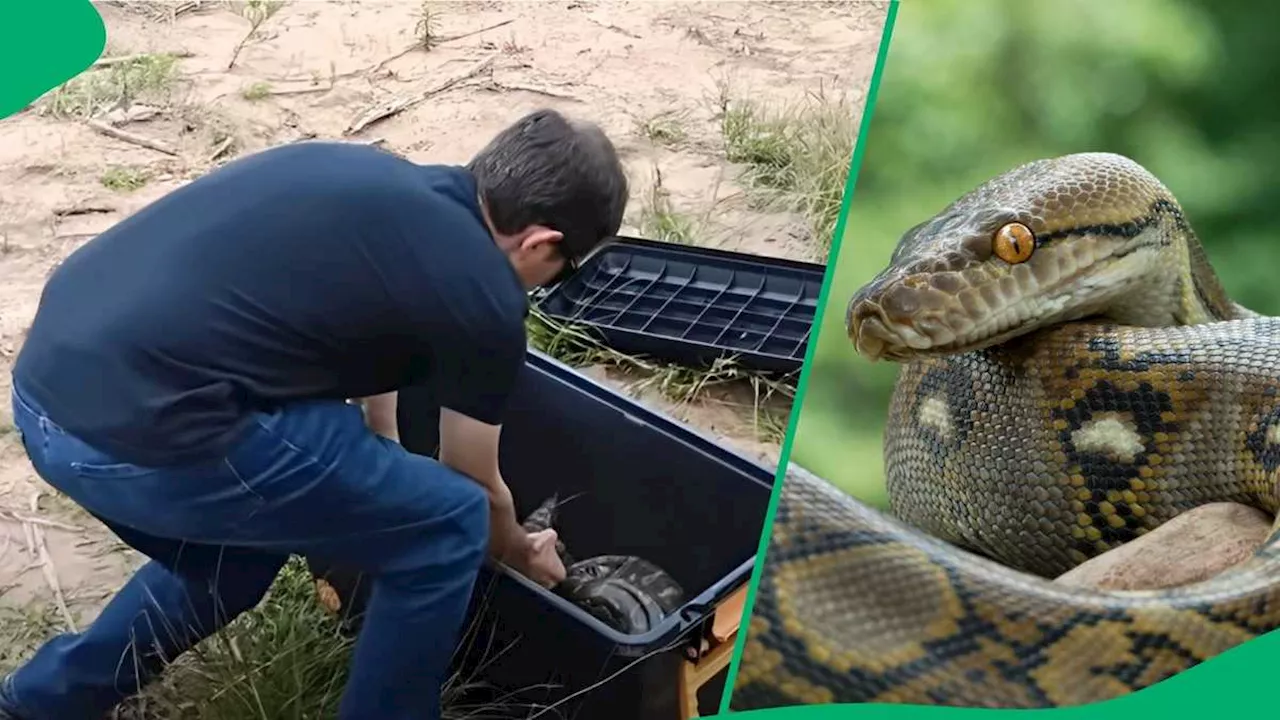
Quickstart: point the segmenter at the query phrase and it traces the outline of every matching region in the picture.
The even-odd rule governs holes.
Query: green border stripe
[[[757,551],[757,559],[749,583],[743,618],[735,645],[719,709],[720,714],[729,713],[729,705],[737,675],[769,541],[781,490],[803,404],[819,333],[828,304],[828,298],[835,273],[836,263],[843,244],[846,226],[857,176],[867,144],[866,140],[889,50],[891,38],[900,0],[890,0],[874,69],[870,82],[839,214],[827,260],[823,283],[819,296],[812,331],[798,383],[787,430],[781,447],[779,464]]]
[[[106,31],[104,22],[89,0],[0,0],[0,90],[0,118],[7,118],[20,112],[45,93],[62,84],[89,68],[105,49]]]

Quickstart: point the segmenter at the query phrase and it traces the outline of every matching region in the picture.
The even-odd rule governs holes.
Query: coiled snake
[[[1162,183],[1133,161],[1113,154],[1085,153],[1027,163],[979,186],[901,237],[888,267],[855,294],[847,309],[848,334],[861,355],[903,363],[887,416],[884,452],[892,518],[875,511],[795,466],[783,486],[731,704],[733,710],[834,702],[879,702],[1023,708],[1079,704],[1113,698],[1150,685],[1280,625],[1280,533],[1273,532],[1252,558],[1206,581],[1169,589],[1134,592],[1099,591],[1056,584],[1049,579],[1194,507],[1216,501],[1241,502],[1275,514],[1280,463],[1280,319],[1260,316],[1234,303],[1224,291],[1175,198]]]
[[[650,631],[678,609],[685,600],[685,591],[678,582],[663,569],[642,558],[628,555],[602,555],[576,560],[570,555],[564,543],[558,540],[555,548],[566,569],[566,578],[551,590],[582,609],[608,626],[623,633],[638,635]],[[307,562],[316,587],[319,601],[326,610],[341,617],[348,631],[355,632],[360,628],[371,590],[362,573],[351,568],[335,567],[314,558],[308,558]],[[556,526],[561,508],[567,501],[553,495],[532,511],[521,524],[528,533],[542,531]]]

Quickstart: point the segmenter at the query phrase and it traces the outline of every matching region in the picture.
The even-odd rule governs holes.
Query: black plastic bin
[[[687,365],[707,367],[719,359],[733,357],[742,367],[782,374],[797,372],[803,363],[826,267],[818,264],[620,236],[601,246],[585,260],[580,270],[564,282],[543,292],[537,300],[538,309],[558,322],[588,326],[609,346],[622,352],[648,355]]]
[[[470,653],[460,655],[454,666],[468,676],[483,662],[480,679],[514,694],[508,702],[546,706],[581,693],[539,717],[623,720],[675,720],[678,716],[677,678],[686,645],[696,645],[713,620],[715,607],[749,580],[775,473],[538,352],[531,351],[504,425],[501,450],[502,469],[521,518],[552,494],[580,496],[563,506],[557,528],[572,554],[579,558],[603,554],[636,554],[664,568],[686,590],[686,605],[656,629],[639,637],[622,634],[557,596],[508,571],[485,567],[477,583],[468,624],[479,621]],[[435,455],[438,435],[438,408],[428,392],[418,389],[400,391],[399,422],[402,444],[415,453]],[[714,691],[702,694],[706,713],[714,713],[720,697]],[[596,690],[581,692],[615,675]],[[529,717],[528,705],[516,715]]]

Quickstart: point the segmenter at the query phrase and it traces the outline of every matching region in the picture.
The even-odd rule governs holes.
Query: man
[[[485,551],[545,587],[564,578],[553,532],[530,535],[520,529],[497,463],[503,407],[525,360],[527,290],[551,282],[620,226],[628,185],[613,145],[598,128],[539,110],[502,132],[465,167],[421,166],[368,146],[315,142],[287,145],[240,159],[164,197],[75,251],[50,278],[14,370],[14,419],[36,471],[150,559],[85,631],[53,638],[0,686],[0,716],[28,720],[96,720],[157,675],[164,664],[260,601],[290,553],[316,557],[370,573],[374,586],[340,713],[342,718],[438,718],[440,689]],[[394,441],[394,391],[428,382],[441,402],[439,461],[407,452]]]

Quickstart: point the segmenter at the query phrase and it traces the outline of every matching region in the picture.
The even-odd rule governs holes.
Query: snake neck
[[[1188,324],[1239,319],[1258,316],[1254,312],[1234,302],[1227,294],[1217,274],[1211,265],[1201,242],[1179,214],[1178,218],[1185,255],[1185,269],[1181,286],[1182,324]]]

